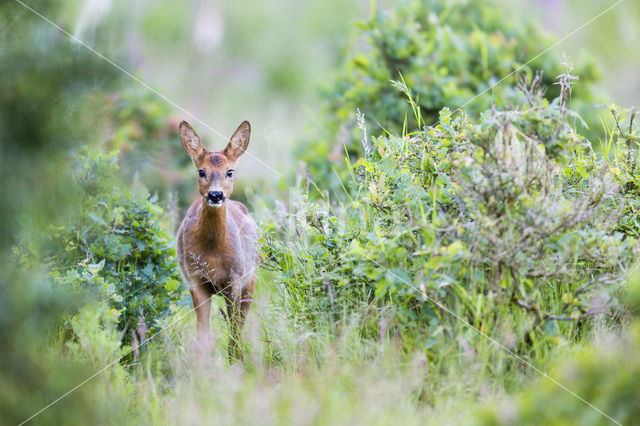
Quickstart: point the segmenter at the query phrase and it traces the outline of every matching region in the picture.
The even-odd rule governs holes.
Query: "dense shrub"
[[[477,418],[480,424],[491,425],[500,425],[575,424],[592,425],[609,424],[611,418],[620,424],[634,424],[640,413],[640,408],[637,403],[640,393],[640,385],[637,379],[640,374],[640,320],[637,315],[640,308],[640,277],[637,270],[632,276],[626,301],[631,311],[635,313],[635,317],[630,325],[616,333],[610,331],[572,354],[563,356],[549,375],[576,394],[603,412],[604,415],[549,380],[541,378],[517,394],[501,402],[478,410]]]
[[[158,319],[171,313],[172,304],[178,301],[183,293],[173,241],[168,237],[161,222],[161,211],[144,189],[134,193],[124,188],[118,177],[118,168],[115,154],[105,155],[98,151],[84,150],[75,158],[73,181],[80,193],[81,201],[76,214],[70,218],[69,223],[51,230],[49,246],[44,254],[44,261],[57,284],[90,289],[98,293],[109,313],[108,317],[116,324],[123,337],[124,342],[143,340],[147,332],[154,328]]]
[[[616,295],[636,243],[635,232],[628,224],[637,221],[635,210],[629,210],[625,186],[638,176],[633,147],[621,140],[615,128],[611,138],[615,168],[574,130],[566,93],[570,88],[571,74],[559,77],[563,92],[549,103],[535,80],[520,84],[522,103],[513,109],[491,109],[475,121],[463,114],[453,115],[444,108],[438,124],[406,135],[361,140],[365,154],[350,169],[354,189],[341,205],[300,200],[294,207],[297,220],[291,230],[286,221],[266,228],[267,254],[279,282],[287,288],[295,312],[303,311],[313,321],[328,317],[336,319],[363,306],[368,314],[377,310],[386,320],[370,325],[373,335],[390,331],[412,346],[416,342],[432,348],[441,336],[455,336],[465,326],[450,315],[450,311],[481,330],[493,330],[525,352],[538,347],[537,343],[572,335],[573,326],[618,305]]]
[[[412,129],[435,124],[442,108],[456,109],[462,106],[470,117],[475,118],[493,104],[503,108],[513,102],[517,92],[513,79],[507,79],[490,91],[485,91],[522,65],[533,60],[523,71],[540,70],[541,83],[547,88],[546,99],[551,100],[558,96],[560,88],[553,84],[556,76],[563,72],[561,55],[555,50],[536,57],[555,40],[528,19],[516,19],[490,0],[468,1],[421,0],[404,2],[390,9],[376,11],[369,20],[359,24],[347,54],[347,58],[332,89],[327,94],[327,104],[319,133],[310,144],[305,144],[301,156],[308,164],[312,176],[325,188],[340,188],[331,167],[341,168],[341,157],[346,145],[351,156],[362,155],[354,114],[358,107],[364,114],[368,130],[372,135],[397,134],[404,128]],[[573,105],[586,119],[596,136],[601,126],[593,108],[583,108],[595,102],[592,85],[600,76],[592,61],[582,61],[575,70],[581,76],[581,84],[573,94]],[[411,88],[415,103],[408,105],[402,82]]]

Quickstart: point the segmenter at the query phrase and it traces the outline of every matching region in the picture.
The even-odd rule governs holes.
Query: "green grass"
[[[336,323],[321,324],[312,329],[283,309],[283,288],[273,287],[271,273],[261,271],[258,282],[256,299],[245,328],[245,356],[243,361],[228,362],[226,347],[229,337],[225,321],[217,309],[223,305],[217,297],[212,314],[212,329],[215,345],[210,358],[203,361],[195,354],[195,316],[188,307],[182,307],[166,320],[165,330],[149,341],[147,349],[136,364],[127,366],[118,364],[99,376],[91,390],[99,405],[103,398],[115,398],[123,402],[122,415],[129,422],[144,424],[199,424],[205,422],[224,424],[417,424],[468,423],[473,422],[472,411],[478,402],[485,403],[501,400],[501,395],[525,384],[534,374],[525,368],[504,371],[511,356],[469,330],[459,339],[469,339],[462,352],[453,349],[461,342],[451,342],[451,354],[432,364],[420,351],[403,351],[396,338],[371,339],[362,337],[364,318],[355,312]],[[114,354],[125,351],[113,347],[114,331],[90,329],[84,323],[79,326],[86,334],[71,351],[78,358],[92,359],[96,368],[106,365]],[[87,322],[95,321],[88,313]]]

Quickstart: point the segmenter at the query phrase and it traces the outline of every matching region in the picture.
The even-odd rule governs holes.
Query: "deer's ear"
[[[181,121],[179,128],[179,132],[182,144],[184,148],[187,153],[191,158],[196,165],[198,164],[206,152],[206,149],[200,140],[198,136],[192,128],[186,121]]]
[[[234,133],[226,147],[224,151],[225,156],[231,161],[236,161],[245,151],[249,143],[251,129],[250,125],[248,121],[243,121]]]

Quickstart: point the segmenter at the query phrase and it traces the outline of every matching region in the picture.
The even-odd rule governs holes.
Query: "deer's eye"
[[[233,177],[233,170],[229,170],[226,172],[226,176],[229,178]]]
[[[206,176],[206,174],[204,170],[200,170],[199,169],[198,174],[200,178],[205,178]]]

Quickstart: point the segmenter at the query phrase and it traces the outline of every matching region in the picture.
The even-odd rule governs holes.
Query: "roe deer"
[[[179,127],[181,142],[196,167],[199,192],[201,197],[191,205],[177,233],[177,249],[181,270],[190,288],[197,319],[197,338],[200,350],[207,355],[211,348],[210,325],[211,297],[217,294],[225,297],[227,305],[227,318],[230,328],[229,357],[239,357],[238,344],[244,321],[251,305],[256,276],[255,272],[257,260],[257,226],[242,203],[229,199],[233,189],[235,164],[248,146],[250,134],[250,124],[245,120],[237,129],[223,151],[208,151],[189,124],[183,120]]]

